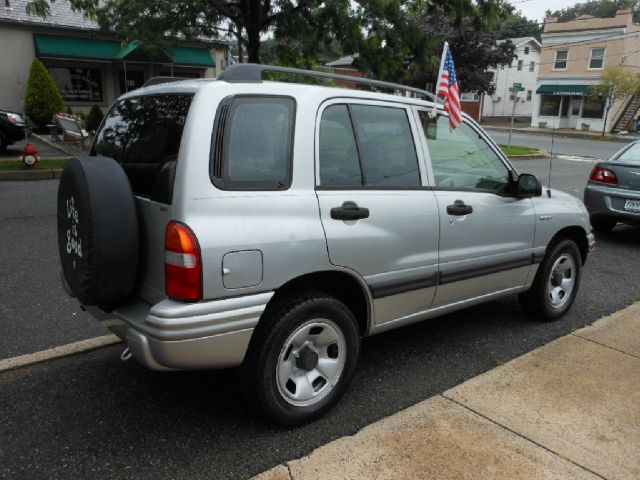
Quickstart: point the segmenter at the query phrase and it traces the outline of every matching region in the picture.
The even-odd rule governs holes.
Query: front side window
[[[508,169],[491,147],[474,129],[464,122],[452,131],[449,127],[448,116],[440,115],[437,120],[431,119],[426,111],[420,111],[420,118],[424,130],[434,175],[435,186],[443,189],[466,190],[476,190],[499,194],[507,193],[510,186],[510,179]]]
[[[135,97],[122,100],[115,104],[108,114],[95,140],[92,154],[111,157],[119,163],[129,178],[134,194],[164,203],[171,203],[171,194],[183,129],[192,99],[192,95],[159,95]]]
[[[556,52],[554,64],[554,69],[557,70],[563,70],[567,68],[568,54],[568,50],[557,50]]]
[[[605,48],[592,48],[590,51],[589,69],[602,69],[604,62]]]
[[[227,190],[283,190],[289,188],[291,181],[291,164],[293,141],[293,129],[295,113],[295,101],[288,97],[250,96],[238,96],[226,99],[219,107],[212,139],[212,179],[217,187]]]
[[[402,108],[374,106],[356,104],[344,105],[329,106],[323,113],[320,125],[319,151],[320,185],[328,187],[350,187],[406,188],[421,186],[416,150],[406,110]]]

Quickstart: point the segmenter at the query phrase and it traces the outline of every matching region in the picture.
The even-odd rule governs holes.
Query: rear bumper
[[[634,200],[640,200],[640,192],[632,190],[627,190],[619,188],[614,188],[588,183],[585,189],[584,196],[584,203],[591,217],[598,216],[615,218],[620,221],[636,222],[640,223],[640,212],[632,212],[624,210],[624,204],[627,199]]]
[[[254,329],[274,292],[189,304],[167,299],[153,306],[140,302],[119,308],[108,314],[92,312],[112,331],[127,343],[134,358],[146,367],[156,370],[174,370],[220,368],[237,366],[242,363]]]

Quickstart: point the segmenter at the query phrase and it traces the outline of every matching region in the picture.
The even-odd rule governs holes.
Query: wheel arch
[[[589,247],[587,236],[587,232],[580,226],[575,225],[565,227],[560,230],[554,235],[548,245],[550,245],[564,238],[569,239],[575,242],[579,249],[581,256],[582,266],[586,263]]]
[[[274,294],[267,304],[266,311],[275,303],[286,296],[294,292],[304,290],[319,290],[337,298],[350,309],[357,321],[360,334],[364,336],[369,332],[372,316],[372,300],[370,292],[365,282],[354,274],[343,270],[327,270],[302,275],[290,280],[275,290]]]

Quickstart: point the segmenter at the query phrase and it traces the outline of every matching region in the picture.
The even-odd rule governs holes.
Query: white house
[[[516,47],[516,56],[510,66],[502,66],[496,69],[490,69],[494,74],[494,80],[496,87],[494,95],[483,95],[482,117],[508,117],[512,116],[514,99],[513,94],[509,89],[516,83],[522,84],[524,91],[518,92],[515,113],[518,117],[531,117],[533,113],[532,109],[536,86],[541,49],[541,44],[533,37],[508,38]],[[500,43],[508,40],[501,40]]]

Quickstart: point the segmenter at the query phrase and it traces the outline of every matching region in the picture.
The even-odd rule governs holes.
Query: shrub
[[[32,63],[26,89],[25,104],[25,111],[32,121],[42,127],[50,123],[54,114],[58,112],[64,111],[64,102],[60,91],[47,70],[40,60],[34,59]]]
[[[94,104],[90,110],[86,120],[86,130],[92,133],[96,131],[99,127],[103,119],[104,115],[102,111],[98,105]]]

